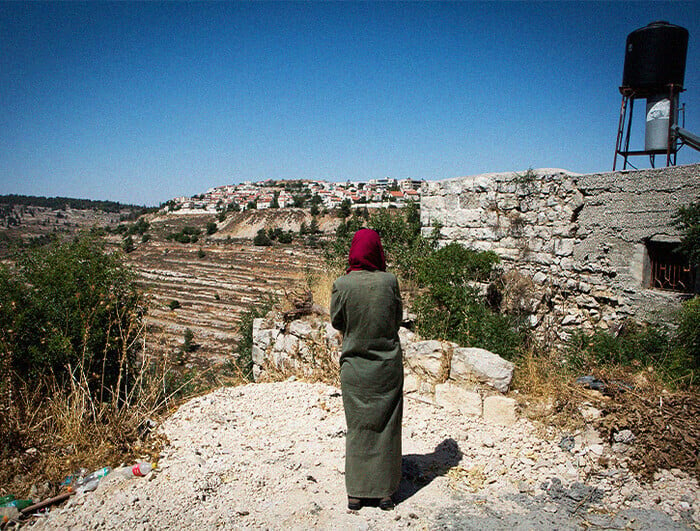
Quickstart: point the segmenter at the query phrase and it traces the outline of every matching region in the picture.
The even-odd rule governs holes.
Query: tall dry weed
[[[320,271],[307,272],[307,284],[312,293],[314,302],[327,309],[330,308],[331,295],[333,282],[343,274],[343,270],[339,268],[333,268],[329,267]]]

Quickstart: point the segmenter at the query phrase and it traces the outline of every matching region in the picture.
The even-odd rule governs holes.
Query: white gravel
[[[156,470],[144,478],[127,479],[115,473],[106,477],[95,492],[78,495],[34,524],[37,529],[230,529],[253,528],[278,529],[384,529],[409,527],[421,529],[575,529],[587,527],[645,529],[700,529],[698,482],[679,471],[663,472],[652,485],[641,485],[613,455],[605,468],[599,462],[600,445],[577,445],[570,453],[559,448],[560,434],[539,430],[524,418],[509,428],[485,424],[481,419],[455,415],[409,394],[405,400],[403,430],[404,477],[395,511],[385,512],[371,506],[354,513],[347,510],[343,476],[345,423],[339,389],[330,386],[292,381],[220,389],[187,402],[160,427],[171,443],[165,447]]]

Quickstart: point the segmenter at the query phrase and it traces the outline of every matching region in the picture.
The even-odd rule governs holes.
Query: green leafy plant
[[[272,246],[272,241],[268,235],[267,231],[263,228],[258,230],[256,235],[253,239],[253,244],[256,246]]]
[[[687,255],[691,263],[695,266],[700,265],[700,200],[686,206],[680,207],[673,218],[674,225],[678,228],[681,233],[681,243],[680,247],[682,252]]]
[[[487,349],[511,360],[519,353],[525,338],[524,329],[521,322],[515,317],[496,312],[487,307],[474,282],[484,282],[489,280],[493,267],[499,260],[495,253],[474,251],[452,243],[430,254],[420,265],[417,277],[419,284],[425,288],[417,299],[415,306],[418,316],[418,329],[423,336],[453,341],[463,346],[473,346]]]
[[[125,253],[130,253],[136,249],[133,239],[131,235],[129,235],[123,240],[122,244],[122,248]]]
[[[47,247],[26,252],[17,258],[15,268],[0,266],[0,342],[4,356],[9,356],[11,368],[23,378],[55,378],[60,384],[70,381],[72,371],[81,370],[87,375],[89,388],[100,396],[106,391],[116,392],[129,381],[138,347],[135,339],[141,328],[145,309],[133,275],[123,262],[119,254],[106,252],[102,243],[90,237],[84,237],[69,243],[61,244],[55,243]]]

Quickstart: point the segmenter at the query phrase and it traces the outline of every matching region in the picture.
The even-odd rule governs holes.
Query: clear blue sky
[[[656,19],[687,27],[690,37],[685,84],[686,128],[700,135],[700,2],[619,2],[353,3],[0,3],[0,194],[57,195],[155,205],[179,195],[194,195],[214,186],[270,178],[313,178],[342,181],[385,177],[433,180],[489,172],[554,166],[581,173],[610,171],[613,163],[626,35]],[[700,153],[685,146],[678,156],[679,164],[700,162]],[[643,126],[640,122],[636,147],[643,148]],[[648,167],[647,158],[633,158],[633,164]]]

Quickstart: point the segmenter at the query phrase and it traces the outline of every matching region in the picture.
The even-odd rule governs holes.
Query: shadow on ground
[[[450,438],[443,441],[430,454],[414,454],[404,455],[402,459],[402,479],[396,494],[392,497],[396,503],[400,503],[414,495],[418,491],[432,482],[436,477],[445,475],[450,469],[459,463],[463,455],[456,441]]]

